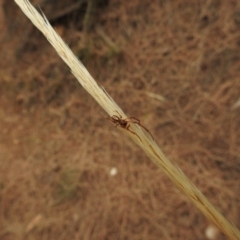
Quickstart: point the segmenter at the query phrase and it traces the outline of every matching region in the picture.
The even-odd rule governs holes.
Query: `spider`
[[[125,129],[127,130],[138,137],[140,141],[142,141],[141,140],[137,134],[131,130],[130,129],[130,123],[136,124],[145,129],[150,135],[153,138],[152,134],[150,133],[148,129],[143,126],[140,122],[140,120],[134,117],[127,118],[123,119],[119,112],[115,110],[119,116],[115,115],[112,115],[114,116],[106,118],[109,119],[114,125],[115,123],[115,127],[121,126],[120,127]]]

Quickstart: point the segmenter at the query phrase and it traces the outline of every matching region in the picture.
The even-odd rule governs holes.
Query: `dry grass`
[[[237,222],[232,214],[237,214],[239,206],[233,207],[229,209],[228,205],[221,205],[235,198],[234,191],[234,186],[232,182],[237,183],[236,174],[239,170],[235,168],[234,159],[237,155],[237,145],[238,147],[237,137],[239,133],[237,129],[237,111],[229,111],[229,115],[220,113],[226,112],[227,107],[231,107],[237,99],[239,91],[239,85],[236,78],[234,81],[234,76],[238,68],[238,62],[234,56],[236,51],[227,50],[214,53],[216,49],[212,49],[212,56],[204,56],[203,48],[207,52],[209,48],[214,46],[209,44],[202,46],[204,41],[201,38],[201,34],[193,33],[193,44],[192,48],[186,43],[178,44],[170,41],[175,34],[179,42],[183,36],[189,35],[187,31],[182,29],[182,36],[178,36],[175,32],[176,25],[170,26],[168,30],[172,34],[166,34],[159,38],[153,34],[158,30],[150,27],[146,32],[146,38],[150,42],[137,42],[141,34],[143,28],[151,23],[142,22],[139,30],[134,24],[136,36],[128,45],[127,42],[120,44],[124,39],[119,39],[119,44],[123,45],[120,49],[124,49],[122,62],[114,65],[127,70],[121,72],[113,67],[113,63],[120,60],[116,58],[109,59],[105,68],[109,70],[109,80],[103,84],[108,89],[113,92],[118,85],[118,92],[115,93],[119,103],[122,102],[126,109],[136,109],[132,106],[137,105],[138,107],[133,114],[135,116],[144,116],[140,118],[150,127],[151,132],[158,132],[162,135],[157,139],[164,147],[165,152],[173,159],[180,161],[179,163],[190,178],[202,189],[214,197],[217,192],[222,200],[216,199],[211,200],[221,208],[225,215],[230,214],[232,221]],[[37,153],[43,146],[44,141],[48,140],[46,145],[46,157],[42,156],[40,153],[36,154],[40,159],[44,158],[48,164],[46,171],[51,168],[50,163],[53,156],[57,158],[61,156],[64,158],[61,153],[58,156],[58,151],[63,148],[63,142],[65,142],[64,149],[65,152],[72,152],[71,156],[77,155],[69,166],[65,165],[63,159],[60,165],[67,169],[62,170],[55,166],[53,171],[56,171],[56,190],[54,190],[52,196],[46,196],[47,199],[58,199],[66,193],[59,191],[59,185],[63,180],[64,171],[72,173],[72,166],[77,163],[79,168],[88,172],[84,175],[82,171],[75,173],[73,178],[81,179],[80,183],[77,187],[73,187],[73,194],[68,198],[65,197],[63,201],[59,203],[63,213],[65,204],[80,198],[82,202],[79,201],[73,205],[78,209],[79,203],[83,208],[84,204],[90,203],[89,208],[85,208],[87,215],[81,214],[84,220],[80,219],[75,215],[76,223],[80,228],[73,231],[69,225],[68,228],[72,235],[75,231],[82,239],[97,239],[97,236],[103,236],[102,239],[111,238],[112,232],[123,238],[127,236],[141,236],[146,239],[150,238],[154,240],[154,236],[165,236],[165,238],[173,238],[180,235],[183,238],[189,235],[187,229],[192,230],[189,226],[196,224],[200,220],[193,220],[198,216],[194,209],[188,210],[189,206],[182,205],[187,203],[186,199],[181,199],[178,193],[178,204],[175,199],[176,195],[171,194],[165,198],[161,195],[157,194],[160,189],[163,193],[169,191],[167,187],[167,180],[160,176],[156,176],[156,169],[151,167],[142,157],[129,142],[129,147],[133,148],[130,152],[117,138],[113,144],[107,141],[102,134],[106,134],[105,124],[102,123],[101,117],[98,117],[96,113],[96,106],[89,105],[88,101],[81,102],[81,100],[77,100],[77,93],[71,99],[66,101],[64,106],[58,107],[55,106],[49,107],[49,112],[46,113],[46,121],[52,121],[47,130],[39,135],[29,134],[32,139],[27,140],[24,146],[28,146],[27,148],[31,149],[30,143],[33,144],[36,137],[36,142],[40,142],[41,148],[32,147]],[[119,180],[109,188],[107,184],[108,180],[100,173],[99,167],[103,167],[103,171],[107,172],[106,165],[108,162],[106,158],[112,160],[119,159],[119,172],[114,181]],[[169,47],[171,51],[175,45],[176,50],[167,54],[164,48],[162,53],[148,52],[138,57],[140,48],[146,51],[157,48],[151,48],[153,42],[159,39],[166,44],[156,42],[155,45],[163,46],[174,44]],[[80,148],[83,153],[83,159],[88,158],[88,163],[91,162],[93,166],[79,165],[80,154],[73,154],[78,148],[77,142],[86,141],[86,134],[90,145],[85,145]],[[161,89],[160,94],[164,96],[167,100],[166,104],[162,103],[155,99],[148,99],[148,104],[142,100],[147,99],[146,92],[155,92],[156,89]],[[79,132],[75,138],[73,130],[70,135],[71,142],[67,147],[64,139],[68,140],[65,135],[68,130],[75,126],[77,122],[84,124],[81,134]],[[95,219],[94,222],[98,219],[96,213],[88,212],[91,208],[101,206],[98,212],[101,216],[102,222],[102,227],[95,231],[91,229],[95,229],[94,224],[89,226],[90,219]],[[99,184],[102,181],[104,185],[100,187],[105,190],[106,196],[99,193],[98,198],[107,201],[100,204],[97,200],[95,206],[94,193],[97,194],[97,189],[91,189],[91,186],[95,186],[94,181]],[[48,227],[55,233],[61,228],[61,223],[66,224],[65,217],[57,224],[49,222],[49,225],[42,226],[42,231],[46,234]],[[184,224],[184,219],[187,219],[186,226],[182,228],[173,230],[173,236],[171,232],[165,230],[173,227],[167,227],[165,219],[176,226],[180,224]],[[108,223],[111,217],[111,207],[109,212],[107,206],[111,206],[118,209],[118,214],[115,213],[113,219],[116,219],[116,227],[111,221],[111,227]],[[114,14],[123,14],[123,16],[129,16],[125,11],[131,11],[132,5],[126,5]],[[191,27],[191,22],[185,22],[184,19],[187,16],[173,16],[184,21],[177,24],[181,26]],[[95,74],[102,73],[99,80],[106,78],[108,75],[103,73],[96,62],[95,70]],[[54,122],[57,126],[64,121],[64,117],[67,113],[68,120],[65,119],[64,129],[54,130]],[[94,124],[100,129],[89,134],[83,133]],[[34,118],[38,120],[37,115],[42,113],[34,108],[34,104],[30,102]],[[135,93],[130,83],[129,85],[125,82],[119,82],[118,77],[125,79],[129,79],[135,87]],[[156,6],[150,7],[151,15],[154,19],[159,19],[153,15],[162,9],[157,7],[158,11],[154,10]],[[106,29],[113,28],[114,22],[110,20],[113,16],[110,15],[109,22],[106,22]],[[171,216],[174,206],[180,206],[183,212],[173,211],[177,215]],[[105,58],[104,54],[104,44],[102,44],[103,52],[98,52],[100,60]],[[204,226],[200,227],[198,231],[195,227],[195,234],[203,234]],[[102,144],[108,146],[109,144],[109,151],[105,151],[101,152]],[[78,106],[80,106],[84,114],[79,121],[79,113]],[[212,174],[219,177],[214,180],[206,182]],[[84,237],[81,229],[86,229],[85,224],[89,227],[88,231]],[[156,79],[158,72],[161,73],[161,78],[167,80],[159,81]],[[134,159],[131,153],[136,151],[138,157],[138,161]],[[51,220],[50,216],[42,211],[41,213],[46,219]],[[26,161],[31,163],[31,159],[35,156],[35,152],[30,152],[31,158]],[[226,8],[226,5],[214,6],[220,10]],[[143,112],[143,109],[147,109],[151,100],[151,110]],[[113,191],[114,186],[120,185],[119,191]],[[53,138],[49,142],[49,136],[51,136],[51,126],[52,124]],[[161,31],[168,31],[162,27],[157,33],[161,36]],[[94,143],[91,141],[92,137],[101,141]],[[92,119],[89,109],[93,112],[96,119]],[[148,208],[140,214],[138,209],[144,209],[144,206]],[[157,20],[151,25],[161,26]],[[9,182],[17,183],[17,176]],[[224,62],[225,61],[231,65],[225,67],[229,69],[222,69],[226,65]],[[181,5],[171,6],[181,10]],[[114,200],[117,195],[120,199],[116,203]],[[148,66],[147,70],[142,68],[142,64]],[[133,191],[128,191],[131,190],[129,183],[133,184]],[[45,189],[46,194],[54,187],[50,187],[50,189]],[[228,188],[228,184],[232,187],[230,191],[226,192]],[[84,184],[87,178],[91,184]],[[37,184],[43,183],[41,179],[38,179]],[[70,184],[69,188],[64,188],[68,192],[72,185]],[[168,204],[165,205],[164,200],[168,199]],[[108,33],[113,40],[115,36]],[[207,28],[211,34],[211,26]],[[159,203],[158,199],[162,199],[163,203]],[[163,216],[159,216],[159,212],[163,212]],[[160,228],[161,220],[164,227]],[[160,61],[164,56],[166,61]],[[134,94],[133,98],[126,97]],[[224,30],[231,29],[231,25]],[[58,219],[53,212],[54,219]],[[40,174],[45,171],[41,168]],[[87,199],[83,199],[83,196],[88,196]],[[122,227],[117,231],[119,224]],[[195,6],[191,6],[190,9],[193,10]],[[220,65],[219,69],[213,68]],[[173,8],[170,12],[176,12]],[[218,26],[219,22],[213,22]],[[219,70],[224,71],[220,75]],[[43,136],[43,139],[39,140],[40,136]],[[11,183],[6,189],[10,189]],[[53,229],[57,225],[59,229]],[[113,228],[113,230],[107,228],[107,226]],[[50,183],[51,179],[45,180]],[[221,59],[220,63],[215,61]],[[69,224],[73,221],[71,217]],[[73,141],[76,150],[74,151]],[[64,239],[64,232],[61,238]],[[123,25],[119,25],[120,30]],[[129,28],[125,30],[129,33]],[[222,47],[222,42],[218,44]],[[190,62],[190,67],[186,64]],[[43,97],[47,94],[43,92]],[[189,165],[193,167],[189,170]],[[129,176],[133,172],[133,177]],[[146,193],[144,190],[144,185],[146,188]],[[175,222],[178,218],[180,222]],[[197,74],[193,73],[196,69]],[[5,119],[4,123],[9,122]],[[201,130],[206,129],[205,133]],[[192,35],[191,37],[185,39],[192,39]],[[149,44],[147,47],[143,44]],[[91,63],[88,68],[91,69]],[[21,128],[19,131],[21,137]],[[66,158],[70,159],[68,154]],[[227,163],[226,158],[230,160]],[[130,159],[125,162],[124,159]],[[134,195],[128,195],[132,192]],[[70,211],[65,214],[71,214]],[[207,5],[204,10],[208,9]],[[5,154],[8,155],[7,149]],[[158,186],[161,181],[162,185]],[[132,14],[134,20],[135,15]],[[127,21],[124,17],[123,21]],[[7,140],[3,142],[7,144]],[[190,161],[186,164],[186,160]],[[158,204],[154,204],[157,200]],[[171,214],[167,214],[170,210]],[[88,220],[85,216],[89,216]],[[168,9],[169,6],[164,6]],[[190,60],[191,58],[197,61]],[[38,129],[37,124],[35,129]],[[16,140],[16,145],[19,143]],[[26,152],[26,157],[29,156]],[[138,204],[138,199],[141,204]],[[22,229],[20,224],[19,229]],[[231,175],[228,174],[230,170]],[[24,206],[22,210],[24,213]],[[121,173],[123,178],[120,177]],[[152,213],[155,212],[156,216]],[[191,15],[187,15],[189,18]],[[92,51],[94,52],[94,46]],[[81,185],[83,181],[83,186]]]

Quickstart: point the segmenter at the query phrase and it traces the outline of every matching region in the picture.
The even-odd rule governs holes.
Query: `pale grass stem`
[[[214,222],[219,229],[223,232],[231,239],[240,239],[240,234],[239,230],[216,210],[213,206],[185,175],[182,171],[165,156],[155,141],[151,138],[147,132],[142,130],[139,126],[132,124],[131,129],[138,135],[131,134],[129,131],[121,130],[136,142],[157,166],[161,168],[177,187],[182,190],[207,218]],[[52,27],[45,16],[38,13],[28,0],[15,0],[15,1],[26,15],[32,22],[45,36],[63,60],[70,68],[73,74],[84,88],[85,88],[106,112],[111,116],[115,114],[115,110],[119,112],[123,118],[128,118],[121,109],[107,93],[104,89],[98,86],[96,82],[83,65],[72,52]]]

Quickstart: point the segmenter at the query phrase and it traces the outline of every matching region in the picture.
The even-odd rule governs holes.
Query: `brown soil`
[[[103,111],[73,77],[68,69],[44,38],[32,25],[15,4],[1,0],[0,5],[1,56],[0,61],[0,239],[6,240],[25,239],[31,240],[46,239],[66,240],[71,239],[91,240],[120,239],[179,239],[207,239],[205,231],[212,225],[144,154],[131,140],[125,137],[102,115]],[[240,36],[240,4],[236,1],[157,1],[137,0],[129,1],[111,0],[93,8],[89,20],[84,26],[85,12],[70,11],[62,16],[61,11],[45,6],[55,28],[70,46],[99,84],[103,86],[128,115],[139,118],[150,131],[167,156],[175,162],[227,219],[240,228]],[[220,232],[213,239],[227,239]],[[110,171],[117,168],[117,174],[112,176]]]

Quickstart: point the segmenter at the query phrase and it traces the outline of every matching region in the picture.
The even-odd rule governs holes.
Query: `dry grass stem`
[[[240,234],[239,230],[221,215],[209,202],[206,198],[193,184],[178,167],[169,160],[162,152],[157,144],[146,131],[142,130],[140,126],[132,124],[130,129],[137,134],[132,134],[124,129],[121,131],[130,136],[144,151],[153,161],[156,165],[160,167],[164,172],[175,184],[178,188],[182,190],[201,211],[205,216],[213,222],[231,239],[240,239]],[[77,78],[80,83],[92,96],[107,113],[111,116],[117,111],[125,118],[126,116],[120,108],[106,92],[103,88],[99,87],[95,81],[83,65],[72,52],[57,33],[54,30],[44,15],[40,15],[36,9],[30,4],[28,0],[15,0],[15,1],[26,15],[33,23],[46,37],[51,44],[56,50],[59,55],[70,68],[75,77]]]

